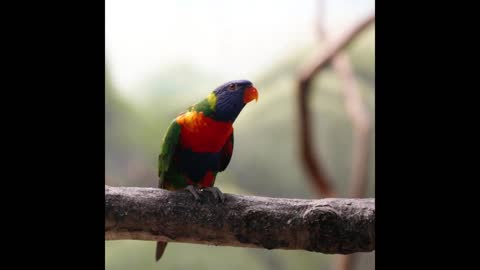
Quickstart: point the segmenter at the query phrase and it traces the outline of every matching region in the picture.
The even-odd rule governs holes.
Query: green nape
[[[212,117],[213,119],[214,115],[217,98],[213,92],[212,93],[200,102],[191,107],[189,111],[193,110],[199,112],[203,112],[205,116]]]

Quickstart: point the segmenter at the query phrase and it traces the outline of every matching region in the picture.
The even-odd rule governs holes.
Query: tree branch
[[[310,85],[315,75],[319,72],[343,49],[357,36],[371,24],[375,19],[375,15],[371,14],[354,26],[342,36],[327,46],[327,49],[322,49],[318,51],[317,55],[313,56],[310,61],[305,64],[301,69],[297,79],[299,118],[299,135],[303,164],[313,183],[317,193],[324,197],[330,197],[337,196],[325,170],[314,154],[313,150],[311,116],[308,104],[308,96],[310,92]],[[359,190],[364,187],[357,184]],[[320,27],[319,34],[324,34]],[[362,149],[360,149],[360,154],[363,155]]]
[[[114,187],[105,186],[105,240],[127,239],[178,242],[213,245],[278,249],[298,249],[333,254],[348,254],[356,252],[369,252],[375,250],[375,199],[331,199],[313,200],[273,198],[225,194],[227,200],[223,204],[216,202],[210,193],[202,194],[202,202],[195,202],[191,194],[184,192],[175,192],[154,188]]]
[[[307,83],[337,55],[337,54],[347,46],[362,32],[371,24],[375,21],[375,14],[373,13],[368,16],[357,24],[355,25],[336,40],[329,44],[327,48],[319,50],[316,55],[312,56],[312,60],[304,65],[299,74],[298,78],[302,83]]]
[[[345,52],[340,51],[331,59],[333,68],[343,85],[342,86],[345,108],[349,117],[353,125],[353,141],[351,177],[349,197],[354,198],[360,198],[365,196],[368,181],[368,159],[370,142],[369,138],[371,127],[368,110],[364,106],[358,85],[349,59]],[[325,24],[325,13],[326,1],[322,0],[318,0],[319,6],[317,20],[318,20],[317,27],[319,41],[324,42],[329,39]],[[337,255],[336,265],[335,269],[340,270],[348,270],[353,269],[354,253],[347,255]]]
[[[339,79],[342,84],[342,91],[344,98],[344,103],[346,111],[353,125],[353,142],[352,161],[351,182],[350,186],[349,197],[354,198],[359,198],[364,197],[368,182],[368,160],[370,144],[370,136],[371,126],[370,115],[362,99],[361,94],[349,57],[343,51],[339,51],[332,59],[332,66]],[[320,42],[328,42],[330,38],[325,23],[325,16],[324,16],[326,4],[325,0],[318,0],[319,6],[317,20],[317,29]],[[373,23],[371,16],[375,19],[373,14],[359,24],[363,24],[364,22]]]
[[[351,181],[349,194],[351,198],[360,198],[365,196],[368,183],[368,162],[370,146],[370,138],[371,126],[370,115],[362,100],[361,93],[356,80],[349,60],[346,54],[340,52],[332,61],[333,66],[343,83],[343,91],[345,107],[348,115],[353,125],[353,141],[352,162]]]

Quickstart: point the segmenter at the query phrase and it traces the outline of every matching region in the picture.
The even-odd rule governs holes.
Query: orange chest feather
[[[180,143],[184,148],[188,148],[195,152],[219,152],[233,131],[232,122],[224,122],[216,121],[204,115],[203,112],[188,112],[181,115],[176,118],[176,122],[181,125]]]

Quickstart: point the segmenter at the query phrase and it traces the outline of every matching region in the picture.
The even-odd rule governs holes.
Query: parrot
[[[225,170],[229,164],[233,153],[234,139],[233,124],[245,105],[253,100],[258,101],[258,91],[249,80],[233,80],[220,85],[205,98],[177,116],[170,124],[164,136],[161,151],[158,157],[158,166],[159,188],[172,191],[185,190],[192,194],[194,200],[200,201],[199,191],[211,192],[216,200],[223,203],[225,199],[224,194],[214,185],[217,173]],[[156,262],[160,260],[166,248],[167,242],[157,242],[156,251]]]

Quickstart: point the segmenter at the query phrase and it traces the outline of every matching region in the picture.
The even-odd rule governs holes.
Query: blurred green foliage
[[[232,160],[226,172],[219,174],[216,185],[225,192],[280,197],[313,198],[314,194],[299,162],[297,113],[294,78],[299,66],[309,57],[312,48],[307,48],[276,63],[272,63],[272,68],[257,78],[250,78],[258,88],[260,95],[259,102],[247,105],[235,123],[235,147]],[[163,136],[170,121],[187,107],[204,97],[217,85],[223,81],[185,65],[179,65],[154,74],[138,86],[139,90],[148,90],[143,106],[137,106],[121,98],[114,89],[107,68],[105,87],[106,102],[105,106],[106,154],[105,158],[106,184],[116,186],[157,186],[156,163]],[[154,261],[155,243],[139,241],[106,241],[106,269],[192,269],[290,269],[328,269],[333,256],[301,251],[269,250],[222,247],[173,243],[169,245],[163,258],[157,265]],[[350,179],[352,126],[345,112],[338,78],[329,67],[315,79],[310,102],[313,115],[316,151],[320,156],[339,193],[345,196]],[[375,84],[374,25],[353,43],[347,49],[360,85],[364,101],[371,113],[374,125],[374,92]],[[373,129],[369,173],[368,197],[375,197],[374,189],[375,147]],[[374,269],[373,252],[358,257],[359,269]]]

